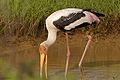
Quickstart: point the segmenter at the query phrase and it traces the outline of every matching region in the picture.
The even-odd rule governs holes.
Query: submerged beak
[[[40,54],[40,77],[42,77],[43,66],[45,65],[45,75],[47,79],[47,51],[45,47],[41,45],[40,46],[39,50]]]

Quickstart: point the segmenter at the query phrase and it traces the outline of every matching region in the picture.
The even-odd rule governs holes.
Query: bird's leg
[[[80,76],[81,79],[79,80],[84,80],[83,73],[83,69],[81,65],[80,70],[81,73]]]
[[[87,35],[88,39],[88,41],[86,45],[83,53],[79,63],[79,66],[80,68],[85,55],[88,48],[92,39],[92,36],[91,35]]]
[[[68,37],[68,33],[65,33],[66,37],[66,42],[67,54],[66,62],[65,73],[65,78],[67,75],[68,67],[69,63],[70,53],[69,44]]]
[[[80,71],[81,69],[82,62],[85,56],[87,50],[89,46],[92,39],[92,36],[91,35],[87,35],[88,39],[88,41],[85,47],[84,51],[80,60],[79,65]]]

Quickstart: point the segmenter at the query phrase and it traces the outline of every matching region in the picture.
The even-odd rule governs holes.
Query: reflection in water
[[[113,39],[108,39],[106,40],[100,40],[97,42],[92,42],[92,43],[87,52],[83,63],[84,75],[85,80],[120,80],[120,45],[120,41],[119,39],[111,40]],[[28,74],[33,75],[33,73],[37,72],[38,74],[39,70],[39,58],[38,47],[35,47],[31,46],[31,44],[22,43],[21,45],[17,46],[12,45],[11,47],[0,47],[1,54],[0,52],[0,58],[8,63],[12,64],[12,67],[14,67],[18,69],[20,73]],[[56,42],[55,44],[50,47],[48,55],[48,68],[49,79],[52,80],[64,80],[64,71],[66,56],[66,51],[64,41],[64,39],[62,39],[61,42],[57,41]],[[83,50],[86,43],[86,40],[79,37],[78,37],[70,40],[71,52],[68,74],[69,78],[71,78],[67,80],[78,80],[80,79],[79,74],[78,63]],[[33,71],[30,71],[31,70]]]
[[[84,74],[83,72],[84,76],[83,74],[85,80],[120,80],[120,74],[119,76],[120,72],[120,65],[116,64],[118,65],[115,64],[113,65],[107,66],[103,66],[89,67],[84,67],[84,72],[83,70]],[[51,73],[49,77],[50,77],[50,80],[64,80],[63,75],[64,77],[64,72],[63,71],[51,70],[50,73]],[[71,79],[71,77],[74,78],[69,80],[79,80],[80,78],[79,74],[80,76],[80,74],[78,69],[71,69],[70,71],[69,69],[68,77],[69,75]]]

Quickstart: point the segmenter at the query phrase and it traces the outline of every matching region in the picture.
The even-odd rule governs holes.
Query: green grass
[[[11,64],[9,64],[1,59],[0,60],[0,80],[41,80],[39,75],[36,73],[35,72],[33,69],[34,69],[33,67],[33,63],[31,66],[31,63],[28,63],[20,64],[19,67],[15,67],[15,64],[14,66]]]
[[[0,31],[1,35],[8,34],[13,36],[14,35],[18,37],[23,36],[28,36],[37,37],[41,35],[44,31],[43,32],[45,25],[45,21],[46,17],[52,13],[53,12],[57,10],[70,7],[83,8],[90,8],[96,10],[100,12],[105,13],[106,16],[103,21],[105,22],[101,24],[103,25],[102,29],[101,30],[101,26],[99,29],[94,28],[94,31],[96,32],[92,32],[96,34],[96,33],[107,34],[111,33],[111,29],[113,34],[116,30],[112,30],[117,23],[117,29],[118,27],[117,33],[119,33],[119,26],[118,22],[120,18],[120,1],[118,0],[0,0]],[[112,24],[113,21],[116,21],[116,23]],[[104,29],[105,29],[104,32],[100,32]],[[109,25],[109,22],[111,22],[111,25]],[[116,27],[114,28],[116,29]]]

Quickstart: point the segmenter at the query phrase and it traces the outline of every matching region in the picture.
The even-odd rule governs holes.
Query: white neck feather
[[[40,45],[42,45],[47,48],[53,44],[56,40],[57,35],[57,31],[55,30],[48,30],[48,35],[47,40],[41,43]]]

